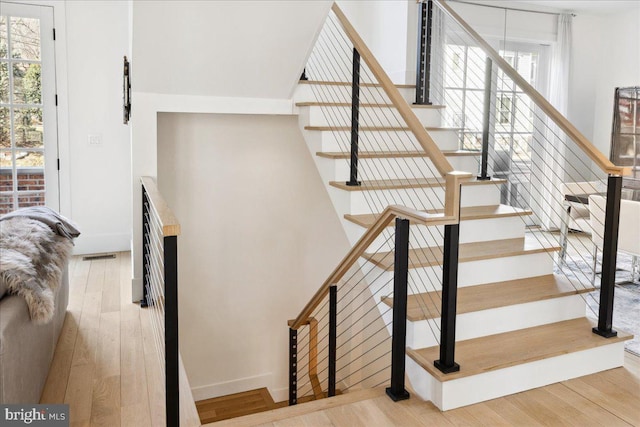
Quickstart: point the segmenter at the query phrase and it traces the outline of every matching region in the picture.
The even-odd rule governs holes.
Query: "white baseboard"
[[[73,249],[73,254],[76,255],[95,254],[113,252],[131,251],[131,233],[118,233],[116,234],[102,234],[90,235],[82,234],[74,241],[75,245]]]
[[[272,373],[268,373],[244,378],[195,387],[192,387],[192,393],[195,401],[203,400],[227,395],[265,387],[269,388],[271,384],[273,375]]]

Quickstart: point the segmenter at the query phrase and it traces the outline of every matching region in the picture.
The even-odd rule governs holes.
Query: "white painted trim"
[[[192,387],[193,400],[198,401],[241,392],[266,387],[268,388],[272,381],[273,373],[267,373],[254,376],[227,381],[220,382],[202,386]]]
[[[89,254],[111,252],[118,252],[130,250],[130,245],[131,237],[130,233],[110,233],[106,234],[100,234],[88,235],[82,234],[75,242],[73,250],[74,255]]]
[[[140,104],[152,111],[161,112],[198,113],[223,114],[257,114],[280,115],[293,115],[293,100],[287,99],[248,98],[182,95],[163,94],[133,91],[132,96],[132,107],[138,109]],[[136,119],[132,116],[132,121]]]

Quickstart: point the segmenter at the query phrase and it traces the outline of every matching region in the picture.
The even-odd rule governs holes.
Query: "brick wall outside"
[[[37,206],[44,205],[44,195],[45,183],[43,171],[21,171],[17,170],[18,198],[18,206],[14,208],[22,207]],[[11,171],[4,170],[0,175],[0,192],[13,192],[13,185]],[[14,210],[12,194],[0,194],[0,215],[10,212]],[[21,191],[31,192],[27,194],[20,194]]]

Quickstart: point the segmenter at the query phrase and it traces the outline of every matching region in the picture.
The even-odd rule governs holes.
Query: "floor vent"
[[[107,259],[115,259],[117,255],[113,254],[97,254],[93,255],[88,255],[83,257],[82,260],[85,261],[89,261]]]

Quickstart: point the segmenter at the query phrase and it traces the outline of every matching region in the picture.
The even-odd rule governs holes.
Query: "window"
[[[492,92],[494,110],[490,119],[490,133],[494,137],[491,158],[501,160],[500,169],[509,171],[513,197],[509,202],[522,206],[528,206],[528,187],[532,156],[532,144],[536,135],[534,105],[528,97],[503,73],[494,67]],[[460,134],[459,148],[465,150],[482,150],[483,113],[484,109],[484,81],[486,56],[480,48],[452,43],[444,43],[444,76],[443,83],[445,111],[444,122],[447,126],[461,129]],[[512,66],[533,86],[542,93],[546,93],[546,64],[548,47],[530,43],[501,43],[500,55]]]
[[[58,209],[56,118],[55,113],[55,80],[53,67],[52,12],[50,7],[33,6],[3,3],[0,19],[0,214],[22,207],[47,204]]]

